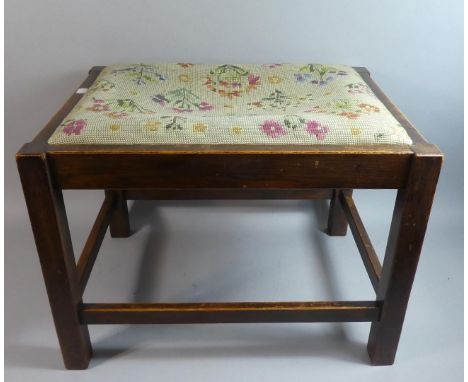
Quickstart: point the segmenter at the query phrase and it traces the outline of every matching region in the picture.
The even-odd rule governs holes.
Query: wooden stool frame
[[[69,369],[86,369],[93,354],[88,329],[88,324],[230,323],[297,322],[372,322],[368,344],[368,351],[373,365],[390,365],[394,361],[408,301],[420,254],[443,157],[439,149],[425,140],[376,85],[366,68],[356,68],[364,80],[406,129],[413,141],[413,146],[377,145],[362,146],[218,145],[47,145],[49,137],[82,96],[76,93],[72,96],[33,141],[23,146],[17,154],[17,162],[52,312],[65,365]],[[167,200],[222,199],[331,199],[327,232],[332,236],[345,235],[349,225],[376,294],[376,300],[365,301],[137,304],[127,303],[83,303],[82,296],[108,226],[113,237],[126,237],[131,234],[126,201],[144,199]],[[379,261],[352,198],[352,189],[398,189],[383,267]],[[105,198],[78,262],[74,258],[62,193],[64,189],[105,189]],[[102,67],[93,67],[79,88],[87,88],[94,82]]]

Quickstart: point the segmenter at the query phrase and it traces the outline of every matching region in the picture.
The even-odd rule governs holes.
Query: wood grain
[[[113,304],[105,303],[83,304],[80,310],[80,316],[83,323],[92,324],[142,324],[191,323],[245,323],[278,322],[339,322],[346,321],[361,322],[378,320],[380,312],[379,304],[373,301],[347,302],[284,302],[226,303],[158,304]]]

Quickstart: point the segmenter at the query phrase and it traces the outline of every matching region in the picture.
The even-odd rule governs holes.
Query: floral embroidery
[[[232,127],[232,131],[235,135],[239,135],[243,133],[243,128],[239,126],[234,126]]]
[[[193,66],[195,64],[189,63],[178,63],[177,65],[181,66],[183,68],[189,68]]]
[[[119,69],[115,69],[111,72],[115,74],[122,73],[127,73],[128,76],[132,78],[132,81],[139,85],[145,85],[149,82],[153,82],[157,80],[161,80],[162,81],[168,79],[164,75],[159,73],[155,67],[156,66],[145,64],[138,64]]]
[[[290,107],[296,107],[302,104],[303,100],[311,99],[310,93],[302,97],[292,96],[286,94],[280,90],[276,89],[266,97],[263,98],[259,101],[249,103],[250,109],[257,108],[261,108],[265,110],[272,109],[286,110]]]
[[[286,132],[284,128],[280,123],[273,120],[268,120],[261,124],[260,126],[261,130],[267,135],[272,138],[277,138],[283,135],[286,135]]]
[[[105,92],[109,91],[114,88],[115,88],[115,84],[112,82],[108,80],[99,80],[92,86],[90,90],[96,91],[94,90],[100,90]]]
[[[292,129],[294,130],[304,126],[304,125],[306,121],[304,118],[296,115],[287,115],[284,120],[284,123],[287,128]]]
[[[62,131],[67,135],[69,136],[73,134],[76,135],[80,135],[83,129],[86,127],[87,123],[84,119],[80,119],[78,120],[68,120],[64,121],[62,125],[63,127]]]
[[[349,119],[354,119],[352,120],[359,118],[360,115],[358,113],[352,112],[340,112],[342,113],[338,113],[338,115],[345,117]]]
[[[307,126],[306,130],[312,135],[315,135],[318,140],[323,140],[326,136],[327,132],[328,133],[329,129],[328,127],[314,120],[312,120],[307,122]]]
[[[355,127],[350,129],[352,135],[355,136],[360,135],[361,133],[361,129]]]
[[[93,99],[93,104],[92,106],[87,108],[87,110],[98,112],[108,111],[110,110],[110,106],[105,100],[101,99]]]
[[[353,94],[372,94],[372,93],[368,86],[362,83],[358,82],[359,83],[351,83],[346,85],[347,90],[348,88],[348,93]]]
[[[351,67],[314,64],[216,65],[183,63],[150,65],[137,63],[111,66],[104,69],[49,140],[53,144],[127,144],[179,144],[347,144],[397,143],[404,144],[412,142],[405,130],[384,106],[357,72]]]
[[[325,86],[337,76],[343,76],[347,75],[347,72],[343,70],[338,70],[332,66],[316,64],[309,64],[300,68],[299,73],[295,74],[296,81],[301,83],[305,82],[309,82],[321,86]]]
[[[166,104],[166,103],[170,102],[164,95],[160,94],[157,94],[152,96],[152,100],[157,103],[161,105],[161,106],[165,106]]]
[[[185,88],[181,88],[169,92],[165,95],[161,94],[157,94],[152,96],[152,100],[162,106],[166,106],[166,104],[172,105],[172,110],[178,113],[190,113],[197,109],[201,111],[209,111],[213,109],[213,105],[205,101],[200,101],[200,97],[189,90]]]
[[[154,120],[147,120],[144,125],[147,131],[152,132],[156,132],[162,125],[162,123],[158,121]]]
[[[126,112],[135,113],[151,113],[151,110],[149,110],[136,103],[133,99],[123,99],[107,100],[97,99],[93,98],[93,102],[92,106],[86,109],[94,112],[98,112],[111,111],[108,115],[113,118],[120,118],[127,115]]]
[[[268,76],[268,82],[272,84],[278,84],[282,82],[284,80],[280,77],[275,75],[271,76]]]
[[[116,112],[118,111],[114,112],[107,113],[108,116],[114,119],[118,119],[123,118],[128,116],[128,113],[122,112]]]
[[[383,133],[376,133],[374,134],[374,138],[376,141],[380,141],[384,139],[385,138],[385,134]]]
[[[148,109],[145,108],[132,99],[115,99],[117,100],[113,100],[109,101],[109,103],[112,107],[118,111],[128,112],[133,113],[151,113],[152,111]]]
[[[201,133],[205,132],[205,130],[209,127],[206,124],[202,123],[197,123],[193,125],[193,128],[194,132]]]
[[[378,112],[381,110],[377,107],[369,104],[363,103],[358,104],[358,106],[364,111],[369,113],[372,112]]]
[[[349,100],[343,99],[341,100],[336,100],[330,103],[323,105],[317,105],[310,109],[305,112],[314,112],[321,113],[334,114],[345,117],[349,119],[356,119],[360,117],[365,114],[376,113],[380,112],[380,108],[370,104],[364,103],[360,103],[356,104],[356,102]]]
[[[178,116],[162,116],[161,119],[165,120],[164,125],[167,131],[168,130],[182,130],[186,121],[186,118]]]
[[[179,81],[184,82],[190,82],[191,80],[191,79],[188,75],[184,74],[182,74],[178,76]]]
[[[243,93],[247,93],[257,88],[260,84],[260,76],[250,73],[246,70],[238,66],[232,65],[222,65],[210,70],[205,83],[208,89],[230,99],[241,96]]]

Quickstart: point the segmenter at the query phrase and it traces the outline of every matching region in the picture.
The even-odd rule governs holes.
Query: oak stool
[[[86,369],[92,354],[88,324],[235,323],[300,322],[372,322],[367,348],[373,365],[390,365],[394,361],[408,301],[421,250],[443,157],[437,146],[429,144],[375,84],[367,69],[338,65],[307,64],[221,65],[179,63],[175,64],[139,64],[92,67],[87,78],[40,133],[17,152],[17,162],[47,291],[65,365],[69,369]],[[216,303],[83,303],[82,296],[108,226],[112,237],[128,237],[130,233],[127,200],[258,199],[330,199],[328,235],[344,236],[349,225],[377,297],[371,301]],[[384,261],[381,265],[353,201],[352,189],[398,189]],[[101,189],[105,191],[104,200],[78,262],[74,258],[62,193],[66,189]]]

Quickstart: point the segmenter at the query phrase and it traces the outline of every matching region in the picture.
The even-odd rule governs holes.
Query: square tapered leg
[[[69,369],[86,369],[88,365],[92,354],[92,350],[87,326],[80,323],[79,316],[79,307],[81,303],[81,295],[66,214],[61,190],[54,188],[52,184],[45,155],[31,155],[18,157],[18,166],[33,231],[50,304],[65,366]]]

